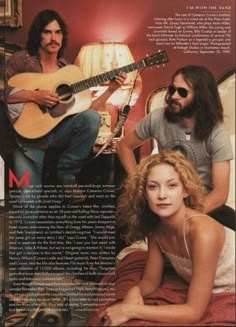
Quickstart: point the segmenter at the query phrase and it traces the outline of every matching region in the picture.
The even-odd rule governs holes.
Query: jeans
[[[90,109],[66,118],[45,137],[48,145],[48,151],[51,148],[62,149],[57,165],[57,174],[59,179],[71,179],[71,176],[77,176],[79,173],[84,162],[87,158],[96,139],[100,125],[100,115],[95,111]],[[14,152],[15,172],[14,172],[19,179],[27,169],[29,170],[30,180],[30,185],[41,184],[42,180],[42,170],[45,152],[45,150],[32,147],[30,142],[25,142],[24,145],[27,151],[25,155],[21,150],[18,149]]]
[[[45,150],[33,147],[31,141],[23,143],[26,153],[19,148],[16,149],[13,154],[14,166],[14,173],[18,180],[18,182],[27,170],[29,171],[29,188],[22,184],[19,188],[19,195],[17,201],[20,208],[15,218],[17,230],[31,230],[30,237],[27,243],[16,236],[17,247],[22,252],[18,257],[19,261],[16,273],[16,282],[18,282],[26,268],[31,268],[25,280],[28,286],[31,280],[34,268],[35,256],[33,250],[35,247],[35,232],[37,228],[37,222],[39,218],[38,209],[41,203],[38,199],[40,194],[43,190],[42,181],[42,174],[45,154]],[[48,145],[48,149],[55,148],[60,150],[60,154],[57,166],[57,172],[58,178],[67,180],[77,176],[84,162],[87,158],[96,139],[100,125],[100,115],[95,111],[91,109],[66,118],[44,138]],[[35,199],[34,203],[30,202],[31,210],[29,206],[29,190],[31,199]],[[11,202],[11,195],[9,198]],[[34,209],[32,212],[32,205]]]

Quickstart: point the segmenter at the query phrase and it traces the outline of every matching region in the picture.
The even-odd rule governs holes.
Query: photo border
[[[4,86],[4,78],[5,64],[7,61],[11,56],[11,55],[17,51],[21,50],[22,48],[19,44],[13,43],[8,43],[4,42],[4,38],[1,38],[0,36],[0,100],[3,100],[4,96],[3,94]]]
[[[22,0],[0,0],[0,26],[16,28],[22,26]]]

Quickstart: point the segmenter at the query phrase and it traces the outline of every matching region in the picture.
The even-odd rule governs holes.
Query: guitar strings
[[[19,148],[30,161],[44,168],[48,169],[48,171],[55,171],[55,168],[52,167],[44,163],[44,162],[42,163],[36,160],[29,155],[25,146],[17,139],[17,141]],[[138,77],[143,73],[146,68],[145,66],[140,72],[138,70],[130,93],[129,99],[127,104],[128,106],[131,100],[135,87]],[[82,160],[82,165],[84,165],[88,163],[98,157],[105,149],[104,147],[103,151],[99,152],[100,153],[95,155],[91,158]],[[110,142],[106,145],[108,146]],[[114,134],[113,138],[115,136]],[[115,128],[114,129],[115,131]]]
[[[104,82],[104,80],[99,80],[99,77],[108,75],[110,80],[114,79],[116,75],[120,73],[122,70],[121,68],[125,68],[127,66],[119,68],[118,68],[112,71],[103,73],[99,75],[91,77],[81,81],[74,83],[70,84],[63,84],[58,88],[57,92],[59,96],[65,95],[67,93],[77,93],[79,91],[85,90],[87,88],[92,87],[96,85],[98,85]],[[91,82],[91,85],[89,85],[88,81],[93,81],[94,79],[96,83]],[[80,85],[79,84],[83,86],[81,88],[77,87],[77,89],[76,90],[75,87],[76,86]],[[123,70],[126,71],[127,68]],[[105,81],[107,80],[106,78]],[[74,91],[74,89],[75,89],[75,92]]]

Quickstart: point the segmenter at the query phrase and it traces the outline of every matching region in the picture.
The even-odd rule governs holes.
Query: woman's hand
[[[124,298],[123,303],[138,304],[143,305],[144,303],[143,298],[141,294],[140,288],[138,286],[134,286],[129,290]]]
[[[125,322],[126,322],[131,319],[132,319],[133,305],[134,304],[129,304],[122,302],[123,303],[112,305],[114,306],[109,307],[104,311],[101,313],[100,318],[100,325],[103,326],[118,326]]]

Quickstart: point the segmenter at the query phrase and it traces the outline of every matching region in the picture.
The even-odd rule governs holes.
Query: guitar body
[[[70,93],[61,98],[60,103],[51,109],[40,108],[37,104],[29,102],[25,103],[20,115],[13,124],[13,126],[17,133],[23,137],[31,139],[35,139],[46,135],[66,117],[80,112],[91,107],[92,99],[91,93],[89,90],[85,90],[76,94]],[[34,90],[39,89],[57,91],[57,89],[64,85],[70,85],[84,79],[84,76],[78,67],[74,65],[68,65],[53,73],[23,73],[17,74],[10,78],[9,82],[8,82],[11,87],[28,90]]]
[[[49,109],[43,106],[39,106],[34,103],[25,103],[21,114],[13,124],[14,128],[18,134],[26,138],[33,139],[43,137],[59,124],[62,120],[68,116],[73,115],[91,107],[92,99],[91,92],[88,90],[93,86],[98,85],[110,80],[114,79],[117,74],[122,71],[127,73],[145,67],[167,62],[168,58],[165,51],[160,51],[150,56],[144,58],[135,63],[131,63],[127,65],[108,72],[103,73],[85,80],[80,69],[74,65],[69,65],[64,67],[53,73],[23,73],[17,74],[10,78],[8,82],[11,87],[28,90],[50,90],[56,92],[60,99],[60,103],[54,107]]]

